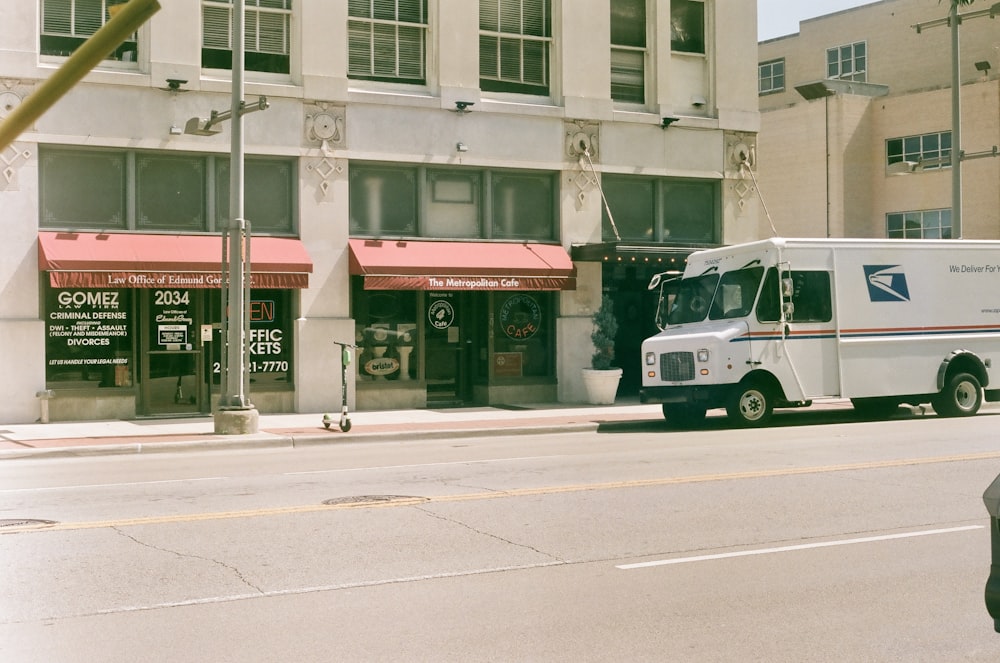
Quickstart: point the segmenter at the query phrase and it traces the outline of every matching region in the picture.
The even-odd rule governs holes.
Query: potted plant
[[[610,404],[614,403],[622,372],[621,368],[611,367],[615,356],[614,347],[618,326],[614,313],[614,300],[608,295],[603,295],[600,308],[596,311],[592,319],[594,327],[591,335],[594,351],[591,360],[591,368],[583,368],[583,379],[588,397],[588,402],[592,404]]]

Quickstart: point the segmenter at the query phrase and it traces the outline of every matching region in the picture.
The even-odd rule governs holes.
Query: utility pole
[[[925,28],[949,25],[951,37],[951,114],[952,134],[951,157],[952,179],[952,238],[961,239],[963,234],[962,213],[962,176],[961,163],[964,157],[962,149],[961,128],[961,88],[960,65],[960,24],[967,19],[986,17],[993,19],[1000,14],[1000,3],[995,3],[987,9],[974,11],[963,14],[959,14],[959,6],[963,4],[971,4],[971,0],[950,0],[950,10],[947,18],[928,21],[912,26],[919,35]]]

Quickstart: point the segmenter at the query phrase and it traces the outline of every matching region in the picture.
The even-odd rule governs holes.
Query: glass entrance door
[[[425,298],[425,341],[424,356],[428,406],[459,405],[468,402],[471,397],[471,382],[468,367],[472,341],[466,324],[472,317],[470,293],[442,292],[428,292]]]
[[[141,291],[140,299],[143,327],[140,340],[146,351],[141,358],[140,377],[140,411],[146,416],[207,413],[208,393],[200,333],[203,305],[202,291],[188,289],[153,289]]]

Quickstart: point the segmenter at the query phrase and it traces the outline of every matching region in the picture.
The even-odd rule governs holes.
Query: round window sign
[[[527,340],[537,333],[541,324],[541,308],[534,298],[528,295],[516,294],[508,298],[501,307],[500,314],[500,323],[505,334],[510,338],[516,340]]]
[[[428,319],[433,328],[440,329],[446,329],[451,326],[455,318],[455,312],[451,303],[446,300],[437,300],[432,302],[428,308]]]

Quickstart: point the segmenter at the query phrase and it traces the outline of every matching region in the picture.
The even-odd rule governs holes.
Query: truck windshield
[[[714,319],[723,319],[740,318],[749,315],[752,309],[764,271],[763,267],[755,266],[727,272],[721,277],[713,300],[709,318]]]
[[[668,282],[664,285],[661,303],[661,311],[665,311],[661,327],[701,321],[706,318],[717,286],[719,282],[719,275],[715,273]]]

